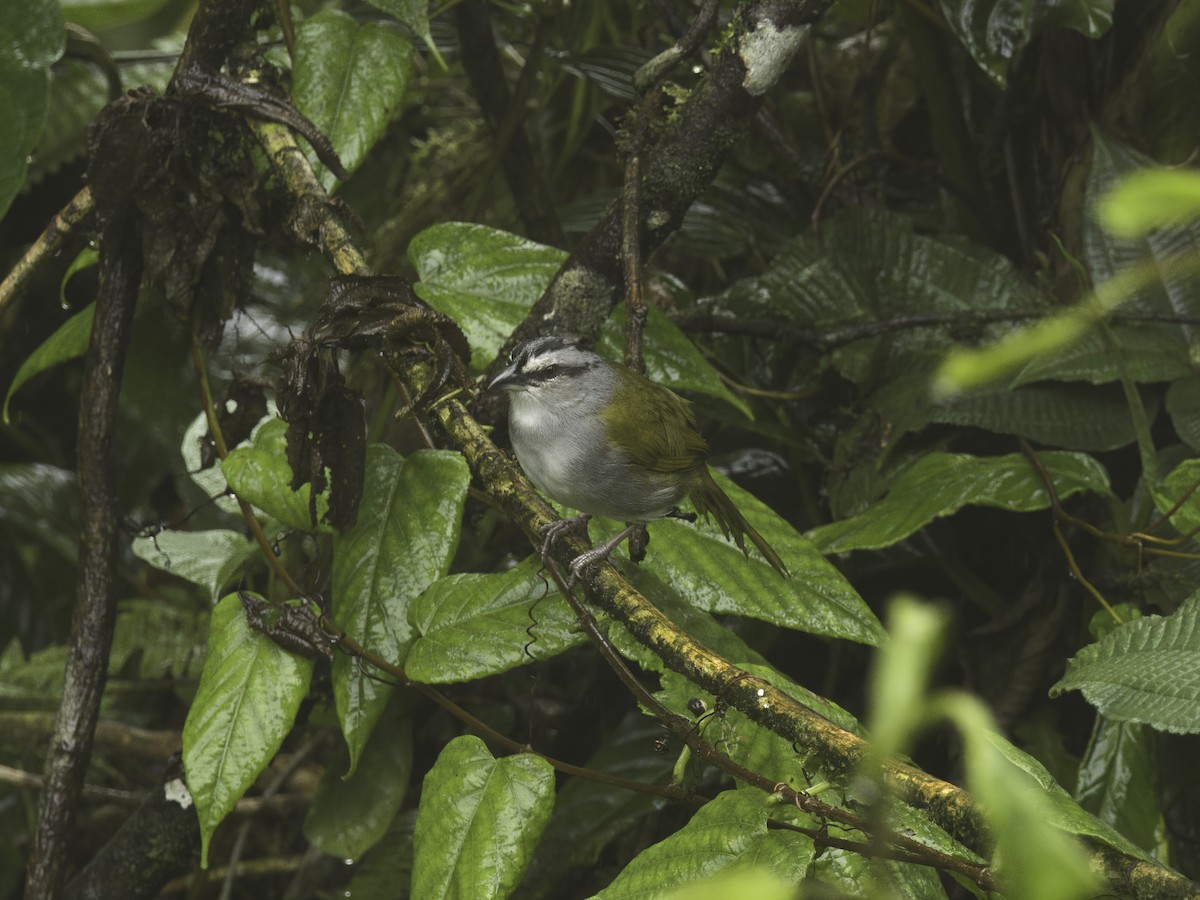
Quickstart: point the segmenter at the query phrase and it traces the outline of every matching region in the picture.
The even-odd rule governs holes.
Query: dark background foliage
[[[1200,138],[1192,104],[1200,81],[1200,13],[1188,0],[1087,0],[1034,6],[1003,0],[838,0],[826,11],[772,89],[737,121],[727,158],[646,259],[647,366],[695,401],[717,466],[815,544],[878,617],[901,591],[937,601],[947,628],[932,685],[964,688],[983,699],[1003,734],[1042,764],[1083,807],[1161,863],[1200,878],[1195,770],[1195,698],[1172,722],[1114,713],[1081,692],[1050,693],[1073,657],[1112,628],[1097,593],[1125,619],[1187,611],[1198,573],[1187,504],[1154,534],[1189,537],[1162,556],[1116,536],[1149,530],[1196,479],[1200,295],[1172,266],[1196,253],[1200,226],[1186,222],[1122,240],[1099,225],[1096,202],[1120,178],[1148,166],[1190,167]],[[85,183],[134,181],[147,261],[116,421],[118,618],[88,786],[73,829],[69,876],[94,856],[139,799],[166,779],[201,675],[213,601],[239,585],[278,600],[284,591],[245,535],[224,480],[275,518],[274,551],[308,592],[326,597],[342,576],[332,537],[271,507],[271,487],[208,466],[191,338],[198,335],[217,398],[237,392],[246,421],[224,423],[237,445],[285,369],[276,351],[313,326],[331,276],[276,170],[226,109],[197,114],[184,100],[128,115],[158,136],[88,147],[88,124],[117,118],[113,86],[167,88],[195,8],[181,0],[62,3],[71,31],[60,59],[44,3],[0,14],[3,68],[33,140],[3,144],[0,267],[7,271]],[[417,283],[416,294],[466,332],[474,370],[484,370],[571,251],[581,254],[625,184],[627,158],[669,132],[734,50],[734,4],[724,3],[706,40],[647,96],[634,77],[699,15],[693,2],[485,4],[303,2],[291,4],[300,39],[291,64],[279,25],[265,13],[258,36],[268,73],[331,140],[352,174],[342,183],[317,162],[341,218],[375,270]],[[20,773],[39,773],[62,693],[79,558],[78,412],[86,331],[59,331],[98,295],[94,227],[38,270],[17,301],[0,307],[0,387],[18,382],[0,432],[0,759],[8,768],[0,788],[0,896],[21,896],[39,795]],[[213,839],[209,865],[243,861],[228,890],[246,896],[405,896],[422,779],[464,724],[413,690],[382,700],[357,740],[334,698],[353,661],[316,662],[279,755]],[[549,756],[643,781],[666,781],[681,746],[645,715],[567,617],[535,634],[531,654],[448,682],[444,693],[483,722]],[[756,613],[736,576],[691,620],[688,602],[708,581],[653,567],[682,532],[652,525],[648,564],[636,585],[702,641],[715,620],[776,673],[866,719],[877,624],[850,615],[827,628]],[[662,800],[559,777],[558,818],[528,859],[518,896],[589,897],[691,814]],[[409,607],[387,631],[400,647],[433,622],[441,575],[521,572],[535,621],[542,579],[516,567],[532,547],[459,463],[436,457],[405,477],[446,488],[412,508],[446,508],[432,557],[412,563]],[[983,345],[1070,306],[1117,274],[1153,268],[1101,327],[956,400],[932,398],[929,382],[951,347]],[[312,351],[304,376],[345,421],[365,406],[365,439],[414,459],[451,439],[420,416],[395,416],[412,398],[374,352]],[[959,783],[964,765],[960,736],[941,727],[906,749],[924,770]],[[1027,469],[1022,445],[1063,454],[1048,465],[1071,519],[1054,524],[1044,483]],[[874,896],[852,872],[826,852],[803,874],[833,891]],[[305,463],[347,491],[337,430]],[[908,896],[967,896],[967,889],[947,875],[897,882]],[[731,784],[720,770],[691,762],[681,777],[708,796]],[[10,35],[47,27],[41,53],[18,66]],[[459,345],[442,320],[413,343]],[[370,648],[375,611],[362,609],[362,629],[340,623]],[[368,776],[338,782],[349,761],[341,733]],[[599,341],[620,358],[620,316]],[[485,634],[463,642],[463,653],[489,659]],[[610,308],[589,295],[594,339]],[[950,455],[998,461],[968,475]],[[653,685],[662,671],[622,646]],[[688,687],[661,677],[663,694],[687,699]],[[220,531],[219,546],[171,541]],[[368,821],[368,837],[347,838],[355,818]],[[163,890],[217,893],[177,880]]]

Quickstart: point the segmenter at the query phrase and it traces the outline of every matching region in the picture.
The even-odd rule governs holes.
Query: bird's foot
[[[541,559],[543,566],[549,566],[550,553],[554,544],[564,536],[573,533],[585,538],[587,537],[587,524],[591,517],[589,514],[582,514],[566,519],[560,519],[550,523],[541,529],[544,540],[541,549]]]
[[[612,552],[638,527],[640,523],[631,523],[613,538],[600,546],[592,549],[578,556],[571,561],[569,568],[571,576],[568,586],[573,586],[579,579],[589,576],[595,572],[603,562],[607,561]]]

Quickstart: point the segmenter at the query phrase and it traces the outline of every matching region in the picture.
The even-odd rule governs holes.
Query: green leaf
[[[207,852],[213,832],[277,752],[291,728],[300,703],[307,693],[312,671],[312,661],[287,652],[247,625],[238,596],[232,593],[221,600],[213,610],[208,643],[208,656],[183,731],[183,759],[188,787],[199,814],[202,842],[201,852],[202,866],[207,866]]]
[[[391,15],[420,38],[443,71],[447,71],[447,67],[432,37],[429,21],[429,5],[427,0],[367,0],[370,4]]]
[[[922,604],[907,595],[901,595],[889,603],[888,626],[889,639],[879,650],[868,681],[869,714],[868,731],[872,736],[871,749],[863,767],[869,773],[881,766],[885,759],[903,754],[911,749],[925,716],[924,702],[932,669],[939,658],[948,621],[948,613],[931,605]]]
[[[1151,493],[1157,508],[1164,515],[1171,514],[1171,525],[1181,534],[1191,534],[1200,527],[1200,491],[1193,490],[1200,480],[1200,459],[1188,459],[1176,467],[1156,486],[1151,486]]]
[[[567,649],[587,642],[571,609],[543,574],[540,558],[532,555],[518,566],[500,574],[458,574],[439,579],[426,589],[409,608],[409,620],[418,635],[405,660],[405,673],[412,681],[437,684],[463,682],[496,674],[539,660],[551,658]]]
[[[1154,161],[1093,127],[1093,158],[1085,189],[1085,201],[1088,214],[1084,221],[1084,261],[1094,285],[1107,281],[1124,272],[1135,271],[1139,263],[1149,265],[1149,283],[1141,288],[1125,307],[1132,310],[1193,317],[1200,313],[1200,287],[1195,279],[1170,274],[1178,259],[1195,258],[1200,252],[1200,221],[1195,220],[1146,232],[1138,237],[1123,239],[1115,236],[1100,226],[1099,217],[1104,199],[1117,183],[1133,174],[1156,166]],[[1193,325],[1178,328],[1188,346],[1190,359],[1200,362],[1200,336]]]
[[[127,24],[144,22],[165,6],[168,0],[62,0],[62,8],[67,21],[92,31],[108,29]]]
[[[702,520],[692,524],[672,519],[657,520],[650,526],[653,538],[643,567],[694,605],[707,612],[743,615],[802,631],[875,645],[883,638],[883,628],[860,596],[810,541],[766,505],[722,475],[713,472],[716,481],[745,516],[780,555],[791,571],[790,577],[783,578],[750,546],[749,558],[725,537],[715,523]],[[615,534],[614,523],[607,526]]]
[[[1164,846],[1165,832],[1163,814],[1156,801],[1156,758],[1153,733],[1144,726],[1125,722],[1116,722],[1102,716],[1097,719],[1088,748],[1080,765],[1074,796],[1082,807],[1151,854]]]
[[[817,331],[836,348],[829,358],[836,371],[857,384],[885,383],[914,371],[914,359],[937,358],[951,340],[967,332],[982,338],[998,336],[1012,329],[1012,324],[990,321],[994,315],[1010,311],[1016,320],[1051,308],[1046,296],[1025,281],[1009,260],[994,251],[963,241],[918,234],[908,217],[863,207],[844,211],[822,223],[819,232],[805,231],[776,256],[762,275],[737,281],[717,301],[732,314],[786,321],[807,331]],[[980,314],[980,297],[987,297],[987,316]]]
[[[1179,380],[1171,384],[1166,393],[1165,405],[1174,427],[1181,440],[1194,451],[1200,451],[1200,376],[1193,375]]]
[[[564,252],[488,226],[453,222],[431,226],[412,238],[407,253],[420,278],[414,289],[430,305],[454,319],[464,331],[472,348],[471,366],[477,370],[484,370],[548,285],[568,255]],[[651,307],[644,332],[647,376],[676,390],[693,391],[721,399],[750,417],[749,407],[728,389],[689,339],[659,309]],[[624,304],[618,306],[603,326],[596,350],[614,363],[623,360]]]
[[[1047,0],[1033,4],[1022,0],[936,0],[946,21],[980,67],[1001,87],[1006,84],[1009,66],[1026,44],[1036,36],[1058,28],[1071,28],[1091,38],[1098,38],[1108,30],[1112,23],[1114,0]]]
[[[863,854],[834,848],[823,851],[815,860],[812,872],[812,880],[836,889],[835,896],[873,900],[881,897],[898,898],[905,900],[938,900],[946,895],[935,871],[931,868],[885,860],[870,861]]]
[[[508,897],[516,887],[551,816],[554,800],[555,775],[551,766],[536,755],[524,753],[495,760],[481,740],[472,735],[455,738],[442,751],[424,781],[414,837],[414,864],[411,896],[431,900],[446,898],[471,898],[477,900]]]
[[[1142,169],[1122,178],[1098,201],[1097,212],[1102,223],[1114,236],[1127,239],[1139,237],[1154,229],[1191,222],[1200,217],[1200,173],[1188,170]]]
[[[472,348],[471,367],[481,371],[494,359],[503,343],[522,320],[567,257],[566,251],[532,242],[513,234],[485,226],[458,222],[449,222],[432,226],[417,234],[409,244],[408,255],[420,279],[414,287],[420,297],[456,321],[466,334]]]
[[[632,829],[649,814],[666,806],[663,798],[639,792],[619,790],[591,779],[571,777],[559,791],[548,827],[537,848],[519,896],[542,896],[548,894],[572,871],[589,871],[596,865],[605,847]],[[584,767],[588,770],[647,784],[665,783],[671,773],[673,757],[656,750],[654,742],[667,734],[656,718],[633,711],[615,728],[611,729]]]
[[[16,374],[5,397],[3,411],[3,421],[7,424],[9,420],[9,404],[14,393],[31,378],[65,361],[83,356],[90,340],[94,310],[93,303],[68,319],[23,362]]]
[[[670,894],[673,900],[728,900],[732,898],[753,898],[757,900],[793,900],[796,896],[796,883],[779,878],[771,874],[769,868],[761,863],[738,868],[734,871],[721,873],[713,878],[691,884]],[[769,835],[761,843],[759,850],[760,859],[769,855],[776,856],[791,853],[791,842],[781,837]],[[774,863],[777,867],[780,861],[776,859]]]
[[[1040,763],[1018,750],[994,732],[990,715],[978,700],[958,692],[941,696],[936,707],[956,724],[963,739],[963,754],[969,789],[983,811],[997,841],[995,857],[1005,894],[1025,900],[1079,900],[1096,896],[1099,888],[1080,847],[1070,839],[1069,834],[1089,835],[1098,831],[1111,835],[1117,843],[1129,844],[1079,807],[1056,783]]]
[[[415,599],[447,571],[460,537],[462,511],[470,475],[462,455],[448,451],[419,451],[406,459],[387,446],[377,444],[367,447],[364,491],[356,525],[343,534],[335,546],[332,577],[333,614],[336,621],[359,641],[396,665],[403,665],[414,636],[408,610]],[[349,655],[339,654],[333,662],[333,684],[337,710],[350,755],[350,776],[391,692],[391,688],[366,676]]]
[[[811,839],[792,831],[768,831],[766,819],[773,806],[767,796],[756,790],[728,790],[704,805],[682,829],[636,856],[609,886],[596,895],[596,900],[647,900],[710,878],[722,872],[756,864],[765,864],[767,872],[793,885],[805,880],[816,852]]]
[[[1040,819],[1066,833],[1094,839],[1129,855],[1148,860],[1148,856],[1128,839],[1084,809],[1061,787],[1041,762],[1018,748],[989,727],[983,734],[991,748],[998,752],[1010,766],[1024,773],[1023,780],[1025,785],[1035,784],[1039,800],[1034,801],[1041,806]]]
[[[403,103],[412,70],[412,41],[408,33],[387,22],[358,23],[349,15],[329,8],[311,17],[298,28],[294,68],[293,97],[299,109],[330,139],[348,173],[357,169]],[[337,179],[321,166],[318,170],[324,187],[331,190]]]
[[[286,423],[279,419],[269,419],[256,430],[249,445],[232,450],[221,464],[221,470],[229,486],[237,495],[288,527],[301,531],[315,531],[334,532],[333,527],[324,521],[328,506],[327,491],[316,497],[316,525],[310,513],[311,484],[306,483],[295,491],[291,489],[292,473],[286,454]]]
[[[1085,385],[1048,383],[1031,385],[1014,390],[1000,390],[966,395],[944,405],[931,404],[925,411],[929,422],[975,427],[1003,434],[1021,435],[1040,443],[1073,449],[1098,452],[1116,449],[1133,442],[1135,435],[1125,396],[1118,386],[1091,387]],[[1152,419],[1157,407],[1147,401],[1148,414]]]
[[[120,600],[110,655],[110,673],[120,669],[135,652],[142,652],[137,676],[144,679],[187,678],[201,668],[205,655],[205,636],[210,615],[209,610],[200,610],[158,599],[138,599]]]
[[[1026,457],[1019,453],[998,457],[976,457],[964,454],[930,453],[899,476],[886,497],[855,517],[812,529],[807,534],[819,551],[828,554],[887,547],[903,540],[937,518],[954,514],[965,505],[982,505],[1020,512],[1049,508],[1050,502],[1043,480]],[[1110,492],[1106,470],[1093,458],[1081,453],[1051,451],[1038,454],[1062,499],[1085,490],[1106,495]]]
[[[425,0],[367,0],[370,4],[396,18],[399,22],[419,36],[429,35],[429,27],[428,4]]]
[[[1147,724],[1156,729],[1177,733],[1200,733],[1200,592],[1184,602],[1176,612],[1167,617],[1149,616],[1124,624],[1082,650],[1069,661],[1065,676],[1051,688],[1051,697],[1068,690],[1080,690],[1088,701],[1112,720]]]
[[[404,802],[411,776],[413,748],[412,718],[394,703],[388,714],[382,718],[365,747],[354,775],[346,779],[340,776],[349,764],[348,755],[329,766],[322,777],[304,822],[304,834],[310,843],[322,852],[346,861],[357,860],[383,838]]]
[[[4,216],[13,200],[24,184],[29,157],[41,138],[49,105],[50,91],[50,67],[62,54],[65,44],[64,16],[57,0],[22,0],[0,4],[0,109],[4,109],[4,124],[0,131],[0,219]]]
[[[82,249],[68,267],[60,282],[59,293],[60,304],[64,309],[68,308],[68,302],[66,296],[66,287],[74,276],[80,272],[97,266],[100,258],[99,249],[89,246]]]
[[[198,531],[194,532],[167,530],[153,537],[136,537],[132,543],[133,554],[156,568],[171,573],[207,589],[211,599],[215,601],[220,597],[222,589],[239,575],[245,562],[255,554],[257,546],[242,534],[227,530]]]
[[[1127,377],[1136,383],[1170,381],[1190,375],[1192,371],[1187,346],[1178,327],[1159,325],[1142,326],[1117,326],[1106,329],[1094,329],[1052,353],[1037,357],[1025,365],[1010,383],[1010,388],[1038,381],[1079,381],[1098,385]]]

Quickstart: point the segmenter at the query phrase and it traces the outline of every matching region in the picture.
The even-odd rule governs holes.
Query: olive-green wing
[[[614,367],[618,375],[618,385],[613,401],[602,415],[609,441],[625,450],[637,464],[656,472],[670,473],[699,468],[708,454],[707,444],[697,430],[695,417],[690,403],[667,389],[623,367]]]

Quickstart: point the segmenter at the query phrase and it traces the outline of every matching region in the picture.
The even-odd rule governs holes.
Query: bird
[[[507,365],[487,384],[487,391],[501,390],[509,396],[509,437],[520,466],[536,487],[552,499],[581,513],[556,522],[544,529],[543,559],[554,541],[570,530],[585,535],[588,519],[598,515],[625,521],[628,526],[611,540],[574,558],[569,566],[573,581],[602,563],[638,525],[663,517],[696,518],[679,512],[678,504],[688,496],[699,514],[712,517],[745,554],[747,537],[771,566],[786,578],[788,570],[780,556],[747,520],[713,478],[706,464],[708,445],[697,429],[692,404],[665,387],[625,367],[611,363],[570,335],[549,335],[522,342],[512,350]]]

